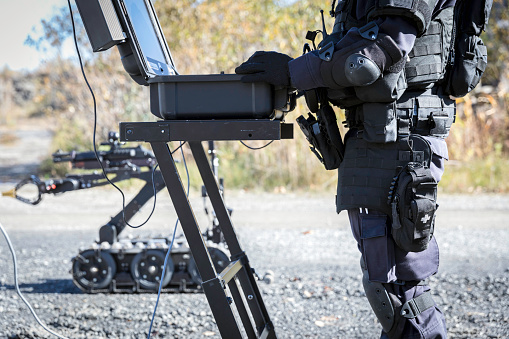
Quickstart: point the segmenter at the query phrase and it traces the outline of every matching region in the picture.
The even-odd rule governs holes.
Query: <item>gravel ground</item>
[[[276,273],[272,284],[259,283],[269,313],[280,338],[377,338],[379,328],[366,300],[360,282],[359,254],[350,233],[346,214],[335,215],[332,195],[259,194],[228,191],[227,202],[234,210],[233,219],[242,245],[246,251],[253,267],[261,274],[270,269]],[[140,338],[146,336],[156,296],[151,294],[86,295],[74,286],[69,273],[71,258],[77,254],[79,248],[88,246],[97,236],[99,227],[118,211],[120,200],[117,192],[109,189],[95,189],[46,198],[40,205],[33,207],[8,198],[0,198],[0,220],[9,233],[18,257],[21,289],[46,324],[56,331],[71,338]],[[431,279],[434,297],[446,315],[450,338],[509,338],[509,196],[478,195],[474,196],[442,196],[437,219],[436,236],[441,248],[441,265],[439,273]],[[218,332],[204,294],[164,294],[161,298],[154,327],[154,338],[219,338]],[[14,291],[11,255],[3,238],[0,242],[0,338],[51,338],[37,323]],[[176,216],[165,191],[158,195],[158,207],[151,223],[139,231],[126,231],[132,234],[167,234],[172,229]],[[191,197],[200,225],[207,225],[200,197]],[[138,219],[142,220],[150,211],[146,206]],[[0,185],[2,191],[12,186]]]

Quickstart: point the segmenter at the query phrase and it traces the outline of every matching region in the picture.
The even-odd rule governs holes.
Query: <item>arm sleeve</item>
[[[292,85],[296,88],[303,90],[322,87],[328,87],[321,74],[321,70],[326,62],[319,58],[318,53],[315,51],[304,55],[291,61],[289,65],[290,74]],[[405,59],[413,47],[417,33],[417,29],[411,21],[402,17],[388,16],[377,20],[379,27],[379,35],[382,34],[388,35],[394,42],[401,52]],[[374,48],[377,52],[375,61],[380,67],[382,72],[401,59],[395,60],[387,51],[382,48]],[[354,28],[345,35],[345,37],[336,44],[336,53],[351,45],[356,28]]]

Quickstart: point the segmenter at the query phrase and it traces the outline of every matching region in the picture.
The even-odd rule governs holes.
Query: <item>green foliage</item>
[[[43,175],[44,177],[53,178],[61,178],[65,177],[65,175],[69,173],[71,169],[70,163],[54,163],[51,158],[48,158],[43,160],[39,167],[39,175]]]

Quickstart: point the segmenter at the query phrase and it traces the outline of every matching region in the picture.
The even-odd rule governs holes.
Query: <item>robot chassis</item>
[[[152,197],[166,186],[159,170],[154,170],[156,163],[153,153],[142,146],[132,147],[122,147],[118,140],[118,133],[110,132],[108,140],[100,145],[109,149],[99,152],[99,159],[107,174],[113,174],[112,183],[134,178],[145,181],[145,185],[127,205],[105,225],[100,228],[99,239],[88,248],[81,250],[72,260],[71,274],[75,285],[86,293],[117,293],[154,292],[158,289],[166,255],[171,239],[165,237],[147,238],[118,238],[126,225],[146,203]],[[69,174],[61,179],[51,179],[43,181],[34,176],[22,181],[11,191],[3,194],[33,205],[38,204],[42,199],[42,194],[60,194],[71,191],[103,186],[109,184],[101,173],[94,172],[89,174]],[[181,235],[176,238],[167,262],[162,292],[198,292],[202,290],[202,280],[197,269],[196,264],[184,237]],[[202,192],[206,214],[212,216],[212,225],[203,234],[215,269],[221,271],[229,264],[227,247],[224,242],[214,210],[209,211],[206,204],[207,192],[203,185]],[[97,170],[101,167],[93,151],[64,153],[59,151],[52,156],[55,163],[70,162],[74,169]],[[209,151],[211,167],[217,179],[218,163],[213,141],[209,141]],[[23,191],[22,187],[31,184],[37,186],[38,196],[27,198],[19,195],[15,192]],[[224,192],[223,180],[219,179],[220,191]],[[269,275],[265,277],[266,282],[273,278]],[[227,209],[231,216],[232,210]]]

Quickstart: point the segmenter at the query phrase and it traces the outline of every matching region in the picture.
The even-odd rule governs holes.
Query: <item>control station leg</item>
[[[151,142],[152,148],[156,157],[167,188],[183,229],[186,238],[200,274],[202,278],[203,282],[202,286],[211,308],[214,317],[218,326],[220,333],[223,338],[243,338],[234,314],[229,302],[229,298],[222,283],[218,278],[210,257],[200,229],[197,222],[191,207],[177,169],[170,151],[167,144],[163,142]]]
[[[240,260],[242,263],[242,267],[236,275],[238,282],[241,286],[244,294],[244,298],[247,302],[254,320],[258,334],[261,335],[265,332],[268,338],[276,338],[275,333],[267,311],[263,301],[251,268],[246,254],[242,250],[231,221],[230,216],[226,207],[214,174],[209,166],[207,156],[200,141],[189,142],[196,163],[212,204],[214,210],[219,221],[219,226],[224,236],[225,241],[231,254],[231,261]],[[241,298],[240,292],[235,280],[231,280],[229,284],[230,289],[233,295],[240,293],[237,298]],[[235,300],[237,304],[243,306],[242,300]],[[243,318],[241,310],[239,310],[242,319]]]
[[[184,233],[202,279],[202,286],[219,330],[220,334],[223,338],[276,338],[275,331],[263,301],[247,257],[239,243],[217,182],[202,144],[205,140],[278,140],[291,137],[291,127],[276,121],[268,120],[226,121],[213,120],[209,121],[160,121],[156,123],[120,123],[121,141],[139,141],[150,142],[157,160],[167,188],[182,226]],[[229,251],[231,255],[230,264],[220,273],[216,272],[200,229],[188,199],[167,142],[184,140],[189,143]]]

